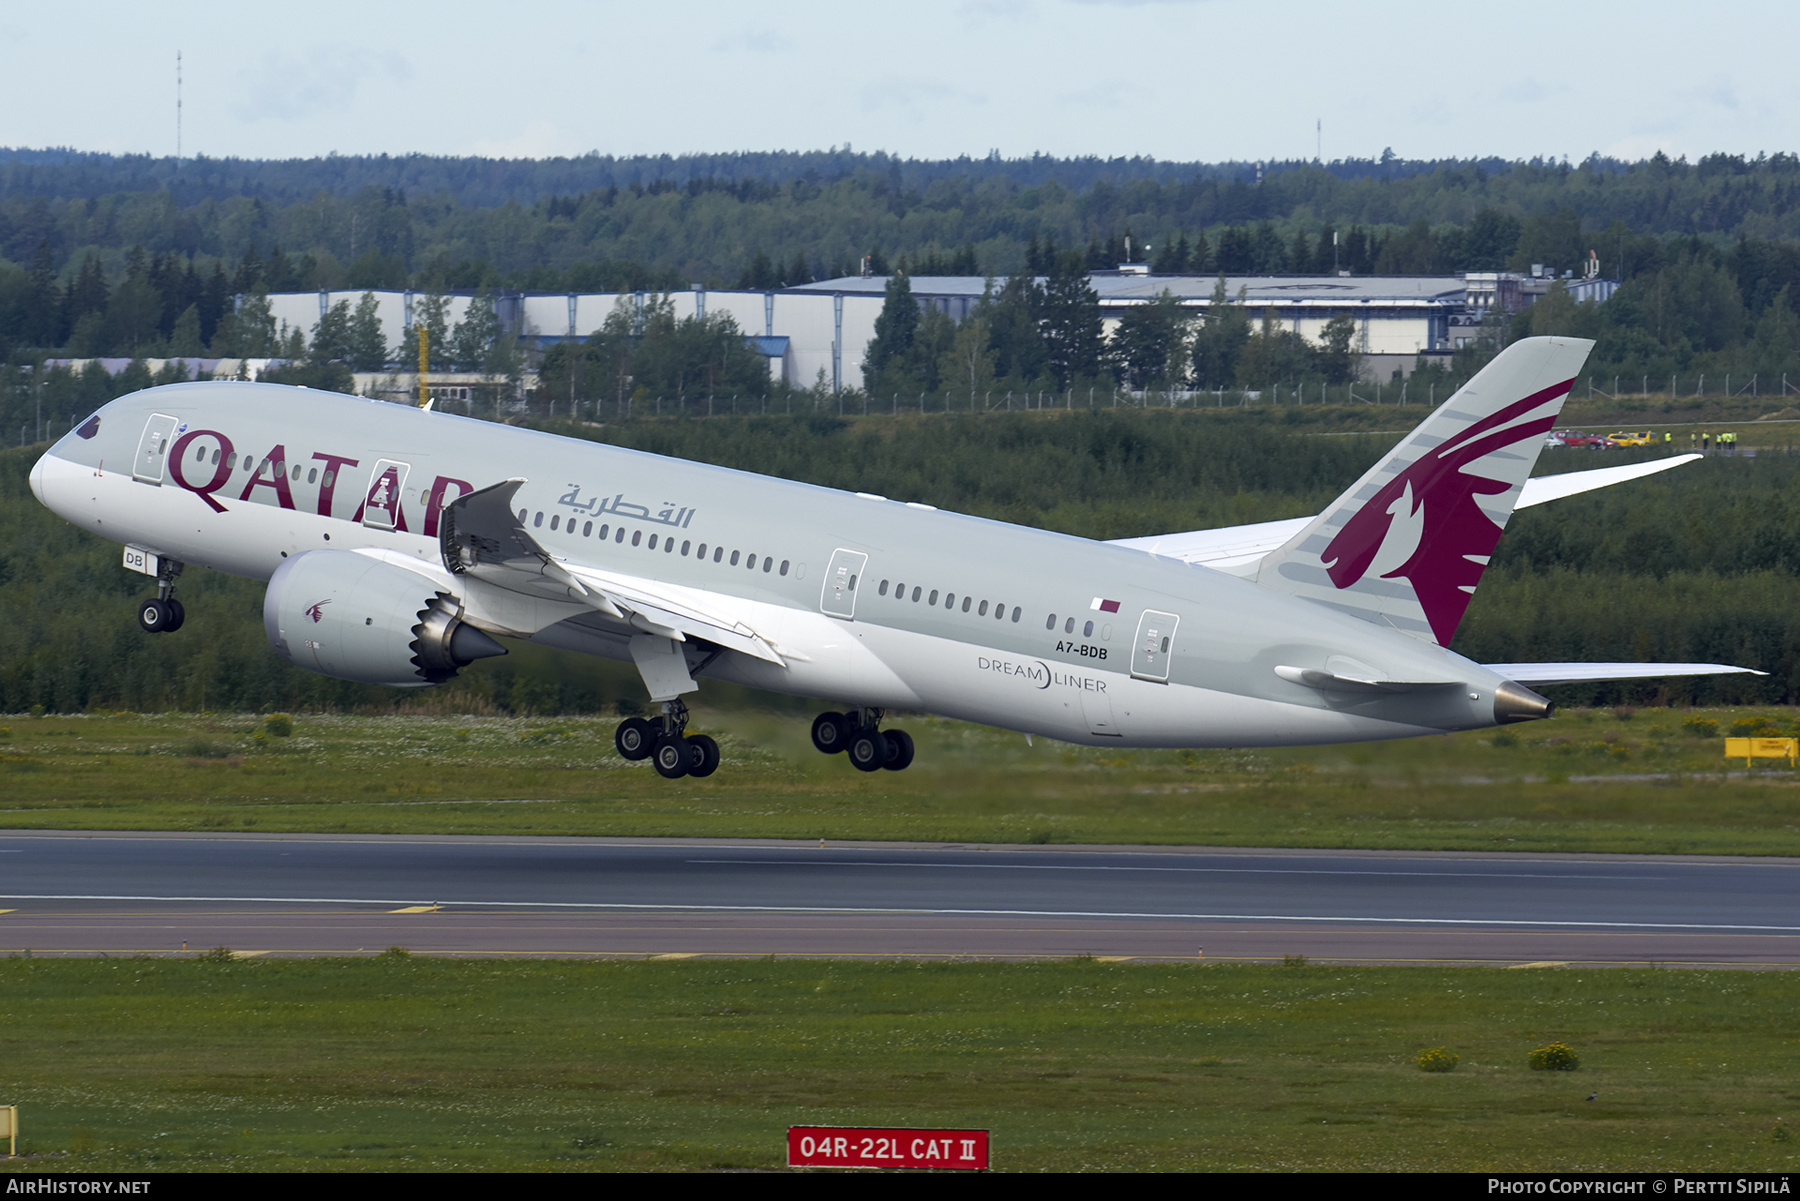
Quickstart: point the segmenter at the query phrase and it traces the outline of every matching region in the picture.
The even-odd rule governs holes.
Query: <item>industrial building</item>
[[[1470,338],[1491,311],[1515,312],[1546,292],[1554,280],[1539,269],[1532,274],[1486,273],[1441,277],[1314,276],[1226,277],[1225,290],[1232,303],[1242,303],[1258,322],[1267,317],[1317,343],[1327,322],[1346,314],[1355,319],[1365,372],[1374,379],[1411,371],[1421,355],[1448,355]],[[710,290],[699,286],[667,294],[677,319],[723,313],[731,316],[752,347],[768,358],[771,378],[804,388],[823,380],[834,391],[862,387],[861,363],[884,300],[885,276],[841,278],[773,291]],[[501,290],[492,294],[502,329],[540,347],[593,335],[618,304],[642,304],[647,294],[541,293]],[[1090,275],[1108,335],[1126,309],[1170,293],[1200,316],[1211,306],[1219,277],[1155,275],[1139,264]],[[977,277],[919,276],[910,280],[914,299],[962,321],[978,304],[989,282]],[[340,302],[359,303],[361,291],[271,294],[271,312],[278,322],[310,332],[327,309]],[[423,292],[378,290],[374,293],[388,343],[398,346]],[[1564,281],[1577,300],[1606,300],[1618,284],[1592,277]],[[447,295],[450,325],[462,321],[475,293],[464,291]]]

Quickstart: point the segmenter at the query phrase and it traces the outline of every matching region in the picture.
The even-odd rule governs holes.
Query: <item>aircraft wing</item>
[[[526,480],[510,479],[462,497],[444,509],[440,518],[440,547],[445,567],[454,574],[470,576],[509,590],[535,596],[583,603],[630,630],[681,642],[696,637],[785,667],[785,661],[768,642],[731,609],[743,607],[735,598],[603,570],[555,556],[534,539],[513,509],[514,496]]]
[[[1488,669],[1516,683],[1527,685],[1545,685],[1616,681],[1664,677],[1727,674],[1748,674],[1762,676],[1768,673],[1736,666],[1700,663],[1598,663],[1566,662],[1549,663],[1484,664]]]
[[[1245,525],[1117,540],[1110,544],[1140,549],[1152,554],[1239,574],[1251,574],[1260,559],[1288,542],[1315,519],[1311,516]],[[1664,471],[1702,458],[1697,454],[1686,454],[1648,462],[1536,477],[1526,481],[1515,509],[1525,508]]]
[[[772,644],[732,610],[742,604],[734,598],[721,594],[688,589],[658,581],[609,572],[570,562],[564,568],[638,630],[684,642],[688,637],[703,639],[785,667],[787,663]]]

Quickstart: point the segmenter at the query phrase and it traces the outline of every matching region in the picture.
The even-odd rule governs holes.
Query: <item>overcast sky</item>
[[[893,5],[695,0],[666,4],[555,0],[516,5],[445,0],[426,5],[310,0],[307,4],[0,2],[0,145],[173,155],[176,149],[175,56],[183,54],[183,152],[264,159],[369,152],[532,156],[826,148],[837,144],[924,158],[987,154],[1128,155],[1207,161],[1314,157],[1321,118],[1325,158],[1377,156],[1387,146],[1406,158],[1686,154],[1796,150],[1800,100],[1788,59],[1800,39],[1800,4],[1770,0],[1706,5],[1658,0],[1519,0],[1503,5],[1222,0],[917,0]]]

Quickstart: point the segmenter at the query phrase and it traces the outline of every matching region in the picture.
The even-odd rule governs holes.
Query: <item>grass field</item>
[[[912,1125],[990,1128],[998,1170],[1794,1170],[1800,973],[1126,965],[1086,961],[995,963],[449,961],[397,955],[361,960],[158,959],[0,960],[0,1103],[22,1106],[22,1171],[357,1170],[678,1170],[780,1167],[788,1124]],[[1739,722],[1790,732],[1794,710],[1577,711],[1525,727],[1383,744],[1245,752],[1101,752],[930,718],[896,718],[920,743],[909,772],[862,775],[811,750],[803,717],[744,709],[696,717],[725,744],[726,764],[711,780],[667,782],[613,754],[610,719],[296,715],[287,737],[259,715],[102,714],[0,718],[0,827],[742,836],[1800,854],[1799,781],[1785,763],[1725,764],[1719,737]],[[1575,1073],[1529,1071],[1529,1052],[1560,1039],[1582,1058]],[[1417,1056],[1439,1046],[1460,1057],[1452,1073],[1421,1072]]]
[[[935,1125],[991,1129],[997,1169],[1794,1170],[1800,1145],[1788,1132],[1800,1100],[1800,976],[1792,973],[1128,966],[1083,961],[1025,964],[729,962],[460,962],[391,955],[371,960],[0,960],[0,1101],[21,1105],[23,1171],[682,1169],[780,1167],[788,1124]],[[1530,1051],[1561,1040],[1580,1057],[1576,1072],[1529,1070]],[[1440,1046],[1461,1060],[1448,1074],[1420,1071],[1417,1056]]]
[[[1793,732],[1794,710],[1576,711],[1516,728],[1377,744],[1240,752],[1095,750],[929,718],[896,718],[919,742],[919,759],[908,772],[863,775],[811,749],[804,716],[747,711],[702,713],[694,726],[720,736],[726,762],[709,780],[664,781],[644,763],[625,763],[611,748],[612,719],[297,716],[290,737],[275,737],[257,715],[103,715],[0,718],[0,828],[133,829],[766,837],[943,841],[1256,845],[1381,848],[1800,854],[1800,780],[1784,761],[1727,764],[1719,738],[1737,723],[1761,721],[1763,730]]]

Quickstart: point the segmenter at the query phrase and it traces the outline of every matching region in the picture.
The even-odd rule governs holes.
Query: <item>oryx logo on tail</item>
[[[1506,348],[1374,465],[1322,513],[1257,564],[1254,578],[1263,586],[1301,596],[1424,641],[1448,645],[1562,407],[1592,343],[1578,338],[1526,338]]]
[[[1321,555],[1333,585],[1345,590],[1367,577],[1382,579],[1405,578],[1410,582],[1439,642],[1448,645],[1503,529],[1484,512],[1476,497],[1502,494],[1518,487],[1518,482],[1491,478],[1480,470],[1481,459],[1527,439],[1540,441],[1555,424],[1556,411],[1536,412],[1567,395],[1574,381],[1567,380],[1529,396],[1480,420],[1401,470],[1346,522]]]

